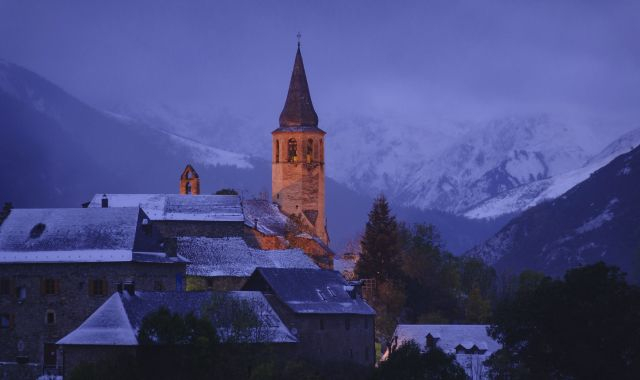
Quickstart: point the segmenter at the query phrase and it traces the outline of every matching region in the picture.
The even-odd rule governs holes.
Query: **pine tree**
[[[391,213],[388,203],[383,194],[374,200],[372,209],[369,214],[369,219],[367,223],[364,235],[361,241],[361,248],[362,252],[354,271],[359,278],[371,278],[375,279],[377,284],[381,284],[387,281],[397,279],[400,271],[400,255],[399,230],[397,222],[395,218]]]

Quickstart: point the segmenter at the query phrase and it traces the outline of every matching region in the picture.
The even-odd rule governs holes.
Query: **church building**
[[[279,127],[272,132],[273,147],[272,164],[272,198],[283,213],[298,218],[304,226],[308,228],[327,245],[329,238],[326,226],[325,202],[324,149],[324,137],[326,133],[318,127],[318,117],[313,106],[300,49],[299,42],[286,101],[279,119]]]

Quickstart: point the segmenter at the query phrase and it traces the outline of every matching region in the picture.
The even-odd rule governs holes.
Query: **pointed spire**
[[[318,117],[315,111],[312,103],[300,49],[299,41],[288,93],[285,104],[279,119],[280,128],[306,126],[317,127],[318,123]]]

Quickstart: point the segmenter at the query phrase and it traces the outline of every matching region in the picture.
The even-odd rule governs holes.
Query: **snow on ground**
[[[598,215],[591,219],[587,221],[581,226],[576,229],[577,234],[581,234],[599,228],[607,222],[613,220],[614,215],[611,208],[614,204],[618,203],[618,199],[614,198],[609,203],[605,209]]]

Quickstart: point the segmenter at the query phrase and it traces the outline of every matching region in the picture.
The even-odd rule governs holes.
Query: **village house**
[[[222,343],[229,341],[262,345],[268,345],[278,354],[286,357],[292,350],[297,341],[295,337],[284,324],[260,292],[147,292],[131,290],[113,293],[82,325],[57,342],[62,347],[64,359],[64,372],[69,375],[79,363],[93,363],[103,360],[113,360],[122,355],[138,355],[141,348],[138,341],[138,331],[145,316],[163,307],[174,313],[184,315],[191,313],[198,317],[208,318],[216,328],[217,334]],[[241,331],[234,329],[233,324],[226,314],[238,302],[247,305],[259,319],[259,324],[245,328]]]
[[[181,257],[185,257],[189,262],[187,269],[187,290],[215,290],[219,291],[240,290],[257,267],[270,268],[296,268],[319,269],[312,260],[300,249],[264,250],[249,247],[243,238],[236,237],[214,238],[190,237],[182,237],[177,239],[177,252]]]
[[[79,325],[116,290],[135,286],[147,290],[183,290],[186,259],[166,254],[163,250],[161,237],[153,233],[148,216],[137,207],[112,209],[13,209],[0,227],[0,342],[0,375],[18,377],[53,372],[62,364],[55,342]]]
[[[414,341],[424,351],[437,346],[446,353],[455,355],[457,362],[462,366],[469,377],[473,380],[479,380],[488,379],[487,369],[483,362],[492,354],[501,348],[500,344],[490,337],[487,332],[488,325],[400,325],[396,327],[393,337],[381,360],[386,360],[391,353],[408,341]]]
[[[350,362],[365,366],[372,366],[375,361],[375,349],[374,345],[375,331],[374,321],[375,312],[360,296],[357,289],[346,281],[338,272],[319,269],[292,269],[258,268],[244,285],[243,290],[261,291],[297,339],[296,354],[316,362]]]
[[[202,195],[162,194],[96,194],[88,205],[89,208],[105,208],[140,207],[148,216],[154,227],[162,237],[171,238],[186,236],[215,237],[244,236],[244,217],[239,195]]]

